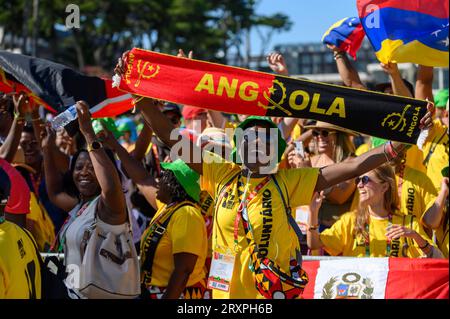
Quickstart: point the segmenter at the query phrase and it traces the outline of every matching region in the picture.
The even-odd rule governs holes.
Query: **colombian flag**
[[[345,18],[332,25],[325,33],[322,38],[322,42],[325,44],[335,45],[335,46],[351,55],[354,60],[356,60],[356,54],[359,49],[360,48],[365,35],[364,30],[360,22],[360,19],[356,17],[349,18]]]
[[[398,63],[403,63],[407,62],[436,67],[447,67],[449,63],[449,0],[357,0],[359,15],[365,31],[376,52],[377,58],[383,63],[393,62]]]

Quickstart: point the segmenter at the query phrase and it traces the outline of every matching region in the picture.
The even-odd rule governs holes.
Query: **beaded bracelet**
[[[395,157],[394,155],[393,157],[391,152],[390,154],[388,150],[387,152],[388,143],[385,143],[383,147],[383,152],[386,158],[387,162],[392,162]],[[392,156],[391,157],[390,159],[388,155]]]

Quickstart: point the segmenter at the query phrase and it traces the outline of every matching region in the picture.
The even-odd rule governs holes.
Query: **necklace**
[[[367,234],[367,238],[365,238],[365,255],[366,257],[370,257],[370,232],[369,223],[366,223],[365,225],[365,229]],[[388,257],[390,256],[391,248],[391,244],[390,240],[386,239],[386,257]],[[392,214],[389,214],[388,219],[388,227],[392,226]]]

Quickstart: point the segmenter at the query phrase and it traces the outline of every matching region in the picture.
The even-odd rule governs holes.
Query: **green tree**
[[[151,50],[174,54],[178,48],[195,51],[195,58],[226,63],[230,49],[234,49],[242,58],[240,65],[248,65],[248,55],[241,53],[242,47],[248,40],[248,34],[253,27],[258,26],[262,33],[266,30],[271,31],[265,35],[265,39],[270,39],[274,32],[284,30],[290,26],[286,16],[278,15],[269,17],[257,16],[254,11],[257,4],[256,0],[96,0],[82,0],[74,1],[80,8],[80,28],[64,30],[67,1],[63,0],[0,0],[0,24],[10,40],[0,43],[0,48],[12,48],[18,45],[11,40],[29,38],[34,33],[41,39],[47,41],[51,52],[51,57],[38,51],[36,55],[47,58],[82,69],[85,65],[96,65],[110,71],[122,52],[135,46]],[[32,8],[38,2],[37,19],[33,19]],[[26,54],[30,54],[29,46],[24,43],[19,46],[24,49]]]

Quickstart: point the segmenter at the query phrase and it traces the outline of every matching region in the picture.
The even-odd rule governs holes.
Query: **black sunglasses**
[[[365,185],[370,181],[372,180],[367,176],[365,175],[361,177],[356,177],[355,180],[355,184],[358,185],[361,181],[363,185]]]
[[[318,131],[320,130],[314,130],[313,129],[312,134],[314,137],[318,137],[320,135],[325,138],[329,136],[330,134],[334,134],[335,133],[334,131],[322,130]]]

